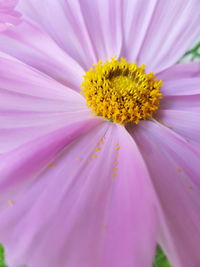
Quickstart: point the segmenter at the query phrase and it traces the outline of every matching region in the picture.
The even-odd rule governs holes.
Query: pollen
[[[51,163],[53,164],[48,164],[47,166],[51,168],[51,167],[55,167],[57,165],[55,164]]]
[[[155,76],[152,72],[147,74],[145,71],[145,65],[138,66],[136,63],[128,63],[125,58],[121,58],[119,61],[113,58],[109,61],[104,62],[100,61],[95,65],[85,74],[83,83],[81,84],[82,92],[86,99],[88,108],[90,108],[94,114],[112,122],[122,124],[132,122],[138,124],[140,120],[144,120],[152,117],[153,113],[158,109],[162,96],[160,89],[163,84],[162,80],[157,80]]]

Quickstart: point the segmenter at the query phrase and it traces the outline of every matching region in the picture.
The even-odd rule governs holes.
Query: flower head
[[[0,34],[0,218],[0,243],[5,244],[8,266],[13,267],[24,265],[31,267],[151,267],[157,242],[161,245],[174,267],[196,267],[200,262],[199,248],[200,238],[200,199],[199,195],[200,185],[199,178],[200,118],[199,114],[200,94],[200,75],[199,62],[175,64],[192,45],[200,34],[200,19],[199,0],[156,1],[134,0],[72,0],[21,0],[16,8],[23,14],[23,21],[16,27],[12,27]]]
[[[130,122],[138,123],[142,119],[146,119],[152,116],[153,112],[157,110],[159,105],[161,96],[160,88],[162,84],[162,81],[156,81],[153,73],[145,74],[145,66],[138,67],[136,63],[132,64],[127,62],[123,57],[120,61],[113,59],[109,62],[103,64],[100,60],[97,65],[89,70],[84,77],[84,81],[82,84],[84,96],[85,95],[88,107],[91,107],[93,112],[97,115],[101,116],[105,119],[108,119],[116,123],[124,124]]]

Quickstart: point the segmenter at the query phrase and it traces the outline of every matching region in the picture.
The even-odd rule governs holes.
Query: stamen
[[[139,123],[139,121],[152,117],[152,114],[158,109],[162,95],[159,88],[164,84],[161,80],[156,80],[153,73],[145,74],[145,65],[138,67],[136,63],[130,64],[132,63],[127,62],[125,58],[121,58],[119,61],[112,57],[111,62],[107,61],[104,64],[101,60],[95,65],[85,74],[83,83],[82,84],[82,93],[86,96],[87,105],[95,114],[111,121],[111,122],[123,124],[130,122]]]

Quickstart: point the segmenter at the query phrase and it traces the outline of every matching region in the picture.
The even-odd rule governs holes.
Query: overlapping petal
[[[46,0],[41,3],[41,1],[29,1],[22,0],[19,5],[19,10],[21,11],[46,31],[63,50],[78,62],[86,70],[100,59],[104,60],[114,56],[126,56],[129,61],[136,61],[140,64],[145,63],[149,69],[158,72],[176,63],[181,56],[187,51],[197,38],[200,33],[200,15],[198,7],[198,0],[172,2],[168,2],[160,0],[147,2],[143,1],[124,1],[120,0],[116,1],[77,1],[63,1],[65,0],[54,1]],[[60,19],[54,20],[55,15]],[[149,47],[151,47],[151,53],[149,53]],[[169,15],[171,19],[169,23]],[[44,10],[46,15],[43,15]]]
[[[157,192],[161,207],[160,222],[159,241],[167,254],[173,266],[181,267],[194,266],[198,266],[200,259],[198,247],[200,242],[200,201],[199,197],[200,189],[199,153],[187,142],[175,134],[170,130],[160,124],[151,122],[143,122],[140,127],[130,130],[140,148],[151,175],[154,186]]]
[[[173,1],[157,0],[154,6],[154,10],[150,19],[140,50],[137,56],[137,62],[140,64],[146,64],[148,70],[158,72],[167,68],[175,64],[194,43],[199,38],[200,32],[200,15],[199,0],[181,0]],[[146,7],[146,1],[139,1],[143,4],[144,10]],[[149,1],[151,2],[155,3],[155,1]]]
[[[68,266],[79,267],[139,267],[151,266],[157,239],[157,222],[159,218],[159,241],[175,267],[198,266],[200,259],[198,251],[199,240],[199,209],[200,173],[198,169],[200,154],[193,144],[199,144],[200,127],[199,118],[199,63],[178,65],[171,68],[195,40],[200,32],[200,12],[198,8],[198,0],[179,0],[175,2],[160,0],[145,1],[111,0],[76,0],[72,1],[62,0],[21,0],[18,9],[24,14],[25,20],[17,28],[10,28],[0,36],[0,50],[7,54],[0,53],[0,208],[1,212],[0,229],[0,241],[6,246],[9,266],[13,267],[24,264],[30,267],[64,267]],[[138,126],[128,126],[128,130],[136,141],[131,138],[124,127],[103,121],[98,117],[91,118],[83,97],[78,93],[84,72],[99,60],[106,60],[113,56],[124,56],[130,61],[147,64],[147,69],[158,73],[158,77],[166,82],[162,90],[164,98],[154,121],[141,122]],[[1,11],[7,12],[14,7],[15,1],[0,1],[8,4]],[[150,181],[149,172],[152,178],[154,189]]]
[[[8,262],[11,266],[15,264],[25,264],[31,267],[56,266],[64,267],[68,265],[75,267],[128,266],[150,266],[152,261],[156,242],[155,238],[156,228],[156,215],[155,198],[146,168],[135,144],[123,127],[110,124],[106,122],[79,138],[66,148],[52,160],[48,159],[51,166],[47,166],[48,162],[45,163],[46,167],[25,191],[16,196],[7,196],[8,199],[12,199],[13,205],[5,205],[1,212],[0,231],[0,241],[4,243],[7,249]],[[47,156],[46,154],[41,154],[40,161]],[[47,148],[41,144],[41,152]]]
[[[0,0],[0,10],[8,11],[14,8],[15,8],[16,4],[17,6],[18,0]]]
[[[180,64],[176,65],[161,73],[158,76],[164,81],[164,85],[161,89],[163,96],[159,110],[155,117],[159,122],[170,128],[184,137],[188,140],[199,142],[200,130],[200,118],[199,114],[200,110],[200,67],[199,62],[192,62],[194,63]]]
[[[15,11],[14,10],[15,7],[18,1],[19,0],[0,0],[0,32],[4,31],[11,27],[20,23],[21,19],[20,20],[21,15],[19,12]]]
[[[169,128],[173,131],[177,132],[178,133],[187,140],[190,141],[200,142],[199,138],[200,134],[200,118],[199,113],[200,109],[194,111],[168,110],[163,110],[159,112],[159,116],[157,117],[158,121],[165,125],[165,127]],[[192,104],[192,101],[189,103]],[[199,105],[200,101],[198,101]]]
[[[24,1],[20,2],[20,10],[40,25],[66,52],[80,63],[84,68],[88,68],[99,59],[104,60],[112,56],[126,56],[129,61],[136,61],[140,64],[147,64],[149,70],[160,71],[176,63],[185,52],[191,47],[198,37],[200,33],[200,14],[198,6],[199,4],[198,0],[179,0],[175,2],[171,2],[162,0],[142,1],[130,1],[126,0],[108,1],[90,1],[86,0],[82,1],[68,1],[60,0],[55,2],[48,0],[42,1],[42,9],[40,1]],[[60,19],[54,20],[55,13]],[[46,13],[45,18],[43,14],[44,9]]]
[[[11,58],[4,54],[1,54],[0,61],[0,77],[1,81],[0,92],[0,153],[7,152],[41,135],[72,123],[90,118],[90,112],[86,107],[84,98],[79,94],[45,75],[21,62]]]
[[[62,50],[47,34],[31,23],[24,20],[18,27],[12,28],[10,29],[0,36],[0,50],[16,58],[46,74],[67,86],[77,91],[80,91],[80,85],[82,81],[84,72],[80,65]]]
[[[177,80],[182,79],[195,77],[199,77],[200,73],[200,62],[198,61],[194,62],[189,62],[180,64],[176,64],[164,70],[157,74],[158,79],[162,79],[165,83],[165,81]]]
[[[156,5],[158,1],[157,0],[145,1],[134,1],[124,0],[123,3],[123,31],[124,33],[122,55],[127,58],[129,62],[134,62],[136,61],[144,40],[155,9]],[[147,63],[144,60],[143,64]]]
[[[92,64],[96,63],[100,59],[105,60],[112,56],[117,56],[119,55],[122,43],[122,33],[120,25],[121,17],[121,0],[113,1],[101,0],[93,1],[87,0],[81,1],[77,0],[71,1],[60,0],[56,1],[47,0],[41,1],[37,0],[33,1],[27,0],[20,1],[19,9],[30,18],[40,25],[55,41],[63,49],[81,65],[86,70],[90,68]],[[55,16],[60,18],[55,20]],[[44,11],[46,15],[43,16]]]

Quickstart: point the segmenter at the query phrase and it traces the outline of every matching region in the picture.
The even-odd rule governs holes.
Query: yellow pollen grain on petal
[[[115,177],[116,179],[117,174],[115,171],[112,175],[113,180]]]
[[[93,154],[92,157],[95,158],[98,156],[95,154]]]
[[[83,83],[81,84],[82,92],[86,99],[87,105],[92,111],[96,115],[115,123],[123,124],[131,122],[138,124],[140,120],[144,120],[150,118],[159,107],[162,96],[160,89],[163,84],[162,80],[157,80],[154,74],[145,72],[145,65],[138,66],[136,63],[128,63],[124,57],[118,60],[114,57],[109,61],[104,62],[100,61],[92,66],[92,68],[85,73]]]
[[[99,143],[100,145],[104,144],[101,140]]]
[[[8,204],[12,206],[13,204],[14,206],[14,201],[10,200],[9,199]]]
[[[177,172],[181,172],[181,168],[177,168]]]
[[[189,190],[190,189],[194,188],[192,186],[188,186]]]
[[[115,149],[118,150],[121,148],[118,146],[117,145]]]
[[[76,158],[76,161],[80,161],[82,159],[80,158]]]
[[[97,146],[95,150],[97,151],[100,151],[100,148],[98,147]]]
[[[171,126],[165,125],[164,122],[158,120],[158,122],[167,128],[172,129],[174,128]]]
[[[101,140],[105,140],[105,137],[102,137]]]
[[[51,167],[55,167],[57,165],[55,164],[51,163],[53,164],[48,164],[47,166],[51,168]]]
[[[118,164],[117,160],[115,163],[114,161],[114,165],[117,166]]]

